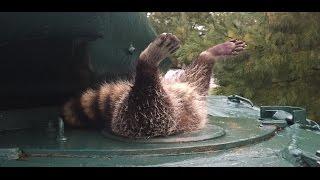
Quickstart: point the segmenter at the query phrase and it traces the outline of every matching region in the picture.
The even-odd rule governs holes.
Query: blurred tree
[[[182,47],[172,56],[174,68],[189,64],[202,51],[211,46],[225,41],[234,38],[245,40],[248,45],[247,51],[238,57],[219,62],[214,68],[214,74],[220,86],[212,92],[225,95],[234,94],[238,94],[251,99],[259,105],[286,105],[299,106],[307,108],[309,119],[320,120],[320,48],[320,13],[302,12],[278,13],[270,13],[218,12],[214,13],[204,12],[177,12],[169,13],[158,12],[154,13],[149,13],[149,18],[158,33],[167,32],[171,32],[178,36],[182,43]]]

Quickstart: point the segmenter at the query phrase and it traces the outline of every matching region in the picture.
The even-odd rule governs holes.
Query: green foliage
[[[173,58],[175,66],[187,65],[202,51],[213,45],[223,42],[232,38],[245,40],[248,45],[247,51],[238,57],[218,62],[214,68],[214,75],[217,80],[220,87],[214,90],[214,94],[221,94],[225,95],[234,94],[238,94],[250,99],[259,105],[286,105],[299,106],[307,108],[309,119],[320,120],[320,49],[320,13],[297,13],[293,12],[289,13],[233,13],[229,12],[225,13],[210,13],[206,12],[188,13],[181,12],[167,13],[162,13],[159,12],[150,14],[149,18],[158,33],[167,32],[171,32],[177,35],[182,42],[182,47],[174,54]],[[204,33],[205,35],[199,37],[199,33]],[[202,30],[196,28],[203,25]]]

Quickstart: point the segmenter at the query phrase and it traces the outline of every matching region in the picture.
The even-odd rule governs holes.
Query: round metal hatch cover
[[[216,125],[211,124],[207,124],[206,127],[200,130],[186,133],[183,133],[175,135],[164,137],[144,138],[129,138],[116,135],[114,135],[106,131],[102,131],[102,134],[107,138],[114,140],[122,141],[126,142],[145,143],[172,143],[189,142],[202,141],[217,138],[225,135],[225,130],[222,128]]]

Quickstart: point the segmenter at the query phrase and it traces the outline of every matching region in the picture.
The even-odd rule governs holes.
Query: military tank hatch
[[[0,53],[2,57],[0,76],[5,84],[1,89],[0,132],[0,166],[6,167],[25,166],[96,166],[212,166],[280,166],[284,167],[301,166],[320,166],[320,135],[319,126],[313,121],[306,118],[306,112],[305,108],[286,106],[255,106],[253,101],[237,95],[223,96],[209,96],[207,100],[209,122],[203,130],[163,137],[130,139],[115,135],[107,131],[67,128],[59,115],[61,104],[66,98],[78,93],[83,88],[97,81],[106,81],[122,76],[131,71],[135,60],[144,47],[156,36],[144,13],[1,13],[0,18],[4,28],[1,29],[1,42]],[[170,61],[166,60],[161,65],[162,69],[166,70]]]

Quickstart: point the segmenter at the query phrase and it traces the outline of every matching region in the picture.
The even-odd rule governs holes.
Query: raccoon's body
[[[160,75],[158,64],[165,58],[179,48],[179,40],[174,36],[170,34],[160,34],[141,54],[137,61],[136,74],[133,82],[123,81],[102,84],[98,89],[89,89],[77,98],[73,98],[63,106],[62,115],[65,122],[69,125],[76,127],[87,127],[104,128],[109,130],[115,134],[127,137],[146,137],[165,136],[177,133],[197,130],[203,128],[207,121],[206,96],[208,92],[214,57],[210,51],[206,51],[200,54],[198,58],[189,66],[174,78],[164,78]]]
[[[76,127],[84,127],[107,128],[116,134],[129,137],[154,136],[168,135],[180,132],[196,130],[204,127],[207,120],[206,115],[206,103],[205,98],[197,93],[192,86],[187,83],[177,82],[169,85],[166,80],[162,80],[163,91],[155,92],[160,97],[149,96],[146,94],[136,99],[131,97],[130,91],[133,87],[133,83],[126,81],[121,81],[114,83],[104,84],[97,90],[90,89],[86,91],[78,98],[68,101],[63,108],[63,116],[67,124]],[[129,101],[144,101],[139,106],[130,107]]]

